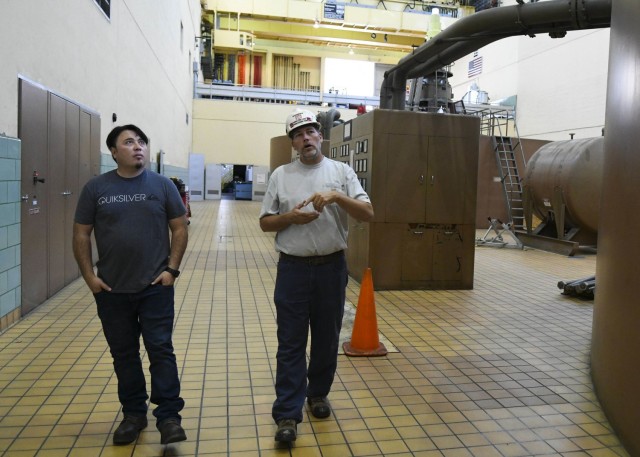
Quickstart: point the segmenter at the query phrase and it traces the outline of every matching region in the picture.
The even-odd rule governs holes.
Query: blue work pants
[[[276,397],[272,410],[272,417],[277,422],[283,419],[294,419],[301,423],[305,397],[320,397],[328,395],[332,385],[336,371],[340,332],[344,310],[345,292],[348,277],[344,255],[340,255],[321,265],[315,265],[281,258],[278,264],[274,298],[277,314],[277,326],[278,348],[277,354]],[[311,331],[311,340],[309,364],[307,369],[306,352],[309,330]]]

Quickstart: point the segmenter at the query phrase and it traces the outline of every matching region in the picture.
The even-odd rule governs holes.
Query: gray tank
[[[544,222],[561,217],[565,229],[581,229],[597,234],[602,182],[602,171],[604,151],[604,137],[588,139],[578,139],[548,143],[540,148],[531,158],[528,163],[524,181],[525,192],[530,200],[528,205],[534,214]],[[562,233],[557,237],[562,238]]]

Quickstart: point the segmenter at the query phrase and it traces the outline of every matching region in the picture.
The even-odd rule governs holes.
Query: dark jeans
[[[305,397],[326,396],[330,391],[335,375],[340,332],[344,310],[347,270],[344,256],[340,256],[328,263],[321,265],[312,265],[281,259],[278,264],[274,298],[277,313],[278,339],[276,389],[276,398],[272,410],[272,417],[277,422],[282,419],[294,419],[301,422]],[[306,351],[309,329],[311,330],[311,344],[309,365],[307,370]]]
[[[118,394],[124,415],[146,416],[148,398],[145,377],[140,356],[140,336],[142,336],[150,364],[149,369],[151,376],[151,393],[150,402],[157,405],[153,413],[158,422],[168,418],[181,418],[179,413],[185,405],[180,395],[180,384],[172,340],[172,335],[174,316],[174,286],[151,285],[139,293],[112,293],[104,291],[94,295],[105,336],[110,349],[118,382]]]

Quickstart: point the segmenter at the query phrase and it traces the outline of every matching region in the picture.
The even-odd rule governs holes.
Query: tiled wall
[[[112,154],[109,154],[101,153],[101,166],[100,173],[103,174],[107,172],[116,168],[116,164],[111,155]]]
[[[21,291],[20,232],[20,184],[21,162],[21,147],[20,140],[0,135],[0,331],[4,330],[20,318]]]

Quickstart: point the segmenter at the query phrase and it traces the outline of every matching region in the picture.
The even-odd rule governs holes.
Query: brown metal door
[[[49,272],[48,283],[48,296],[51,296],[64,287],[65,273],[64,269],[65,245],[65,172],[66,159],[65,155],[66,145],[66,100],[51,94],[49,100],[49,140],[48,144],[49,154],[49,169],[47,173],[48,209],[48,268]]]
[[[98,176],[101,172],[100,136],[101,126],[100,116],[94,113],[89,115],[89,117],[89,136],[90,134],[89,145],[90,148],[89,152],[90,166],[91,177]],[[87,181],[80,180],[80,186],[82,187]],[[85,125],[82,125],[81,129],[85,129]]]
[[[72,244],[73,222],[79,191],[80,119],[80,110],[77,105],[67,102],[66,107],[65,142],[66,147],[65,156],[65,185],[63,191],[65,228],[64,233],[65,248],[64,253],[64,284],[66,285],[78,277],[79,271],[73,255]]]
[[[468,150],[465,138],[445,137],[429,137],[429,146],[428,169],[426,180],[427,185],[426,206],[426,222],[430,224],[460,224],[465,223],[465,209],[466,197],[475,198],[475,194],[471,195],[467,190],[466,178],[469,172],[465,166],[465,155]]]
[[[80,110],[80,143],[79,168],[78,172],[79,178],[79,187],[78,192],[80,192],[84,186],[91,178],[100,174],[100,117],[97,115]],[[92,233],[92,258],[95,262],[98,258],[96,244]]]
[[[48,168],[47,158],[48,142],[48,91],[20,79],[19,90],[19,136],[22,142],[21,185],[22,202],[21,207],[21,254],[22,300],[21,313],[24,315],[46,300],[48,283],[47,252],[47,197],[46,186],[48,185],[46,172]],[[44,182],[36,181],[43,178]]]
[[[388,142],[383,149],[386,157],[386,183],[385,187],[386,199],[385,211],[386,215],[385,222],[402,222],[421,223],[425,221],[426,176],[428,145],[427,138],[419,135],[406,135],[391,134],[387,136]],[[376,157],[383,153],[379,147],[376,151]]]
[[[91,158],[91,115],[83,111],[79,111],[79,146],[78,167],[78,177],[81,187],[85,183],[92,177]]]
[[[19,135],[22,141],[22,190],[21,224],[22,304],[22,315],[28,313],[77,277],[79,272],[73,256],[72,245],[73,218],[80,189],[92,177],[100,173],[100,116],[81,110],[78,105],[26,81],[20,80]]]

